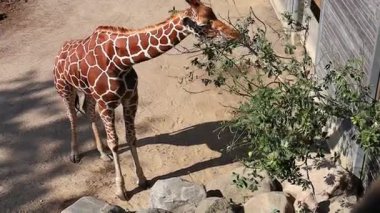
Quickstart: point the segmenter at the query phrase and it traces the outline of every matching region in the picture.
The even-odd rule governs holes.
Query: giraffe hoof
[[[117,197],[121,200],[125,201],[129,200],[129,197],[127,192],[124,188],[123,190],[116,193]]]
[[[101,160],[105,162],[111,162],[113,159],[111,155],[107,154],[104,154],[100,156]]]
[[[80,161],[79,155],[78,155],[72,154],[74,155],[70,155],[70,161],[73,163],[79,163]]]

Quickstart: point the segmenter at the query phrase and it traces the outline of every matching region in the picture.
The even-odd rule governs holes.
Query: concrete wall
[[[284,28],[288,28],[288,23],[283,20],[282,14],[286,12],[292,13],[294,19],[302,23],[306,15],[312,17],[309,23],[310,27],[309,31],[309,35],[305,43],[308,53],[315,63],[316,58],[317,44],[319,32],[319,24],[317,19],[313,15],[309,7],[310,3],[310,0],[271,0],[271,3],[278,17],[282,22]],[[294,44],[298,38],[304,39],[303,32],[294,32],[290,34]]]
[[[285,12],[294,11],[293,7],[293,0],[272,0],[270,1],[280,21],[281,20],[282,22],[282,18],[281,14]],[[286,25],[285,21],[283,24]]]
[[[307,39],[305,43],[305,45],[309,55],[315,64],[317,61],[316,56],[318,43],[319,37],[319,32],[320,28],[319,26],[319,22],[313,14],[310,8],[310,1],[312,0],[305,0],[304,3],[303,18],[307,17],[311,18],[309,22],[309,30]],[[303,39],[303,36],[302,35],[299,37]]]

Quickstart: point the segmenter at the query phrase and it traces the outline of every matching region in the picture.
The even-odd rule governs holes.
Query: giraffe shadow
[[[51,192],[48,182],[66,175],[75,173],[79,167],[71,164],[68,159],[70,148],[69,138],[70,132],[70,125],[65,114],[60,106],[59,98],[56,93],[52,80],[41,81],[38,78],[36,70],[25,71],[23,76],[20,76],[7,81],[0,80],[0,171],[0,212],[17,212],[18,208],[31,203],[35,203],[42,199]],[[92,138],[88,131],[87,124],[84,119],[80,119],[78,123],[78,136],[81,141],[88,141]],[[39,207],[36,205],[30,208],[29,211],[48,212],[48,209],[55,209],[58,205],[58,201],[54,203],[43,199]],[[79,147],[84,148],[86,143],[81,143]]]
[[[158,174],[148,182],[151,187],[157,180],[167,179],[170,178],[183,176],[209,168],[226,165],[235,162],[243,153],[243,148],[235,149],[231,151],[227,151],[227,147],[231,142],[233,138],[233,134],[226,130],[220,131],[223,121],[217,121],[213,122],[208,122],[195,125],[176,131],[170,133],[166,133],[155,136],[143,138],[137,141],[137,146],[142,147],[157,144],[162,144],[187,147],[205,144],[209,149],[220,153],[220,156],[203,161],[197,162],[192,165],[164,174]],[[121,153],[129,151],[129,146],[126,144],[122,144],[119,149]],[[132,195],[136,194],[145,189],[137,187],[131,191]]]

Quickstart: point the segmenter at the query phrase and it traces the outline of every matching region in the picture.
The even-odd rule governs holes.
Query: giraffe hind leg
[[[104,151],[104,147],[99,134],[99,130],[97,124],[97,116],[95,106],[96,106],[96,102],[91,96],[87,95],[86,94],[85,99],[83,104],[85,112],[89,118],[91,122],[91,126],[93,133],[96,147],[100,155],[100,157],[103,161],[108,162],[112,161],[112,157]]]
[[[71,86],[67,84],[62,90],[58,90],[58,92],[63,99],[64,102],[67,110],[67,115],[69,119],[71,128],[71,147],[70,160],[74,163],[79,163],[80,159],[77,148],[77,117],[75,107],[75,100],[76,94],[75,89]]]

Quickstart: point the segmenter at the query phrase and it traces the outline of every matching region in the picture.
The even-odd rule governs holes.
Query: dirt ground
[[[174,7],[179,9],[188,7],[184,0],[141,0],[137,1],[125,0],[104,1],[82,0],[61,1],[57,0],[31,0],[26,2],[20,1],[18,6],[9,10],[5,19],[0,21],[0,195],[0,212],[58,212],[82,196],[90,195],[132,210],[149,207],[149,191],[137,188],[132,159],[123,137],[122,121],[119,115],[117,120],[121,147],[121,162],[127,188],[134,196],[127,202],[118,200],[114,194],[114,164],[102,162],[94,148],[93,136],[86,118],[81,117],[78,130],[80,149],[83,156],[79,164],[72,164],[68,158],[69,150],[70,130],[63,103],[55,91],[52,79],[52,71],[54,58],[64,41],[88,36],[98,25],[117,25],[132,28],[139,28],[162,21],[169,16],[168,11]],[[214,130],[218,127],[220,122],[229,118],[230,109],[223,106],[237,104],[239,99],[213,87],[206,88],[199,82],[184,84],[179,84],[179,79],[195,68],[190,67],[190,55],[179,55],[175,49],[165,55],[135,66],[139,76],[140,103],[137,116],[138,151],[145,174],[150,181],[173,177],[181,177],[195,182],[204,184],[237,166],[232,156],[221,151],[229,141],[228,136],[219,140]],[[281,26],[268,0],[212,0],[211,4],[217,14],[224,17],[229,13],[233,19],[247,14],[250,5],[260,18],[275,27]],[[179,45],[191,47],[194,37],[190,36]],[[206,90],[198,94],[190,94],[183,89],[196,92]]]

